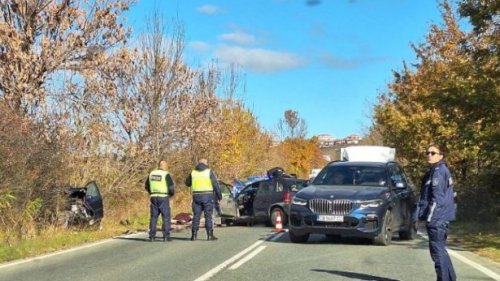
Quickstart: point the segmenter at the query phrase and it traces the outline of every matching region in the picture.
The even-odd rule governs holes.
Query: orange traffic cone
[[[281,211],[277,211],[276,223],[275,227],[274,232],[284,232],[282,224],[282,220]]]

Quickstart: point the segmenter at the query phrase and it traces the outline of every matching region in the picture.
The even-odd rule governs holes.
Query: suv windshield
[[[339,165],[332,165],[324,168],[313,181],[313,185],[345,185],[353,186],[351,185],[370,186],[387,186],[387,179],[384,167],[368,166],[355,165],[351,166]]]

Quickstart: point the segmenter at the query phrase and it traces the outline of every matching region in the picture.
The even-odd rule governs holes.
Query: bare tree
[[[298,112],[293,110],[286,110],[284,113],[284,118],[279,119],[277,126],[277,132],[281,141],[288,138],[292,138],[305,137],[307,133],[307,126],[305,120],[300,117]]]
[[[134,61],[131,71],[124,72],[116,81],[116,85],[119,89],[117,98],[114,105],[114,119],[119,121],[116,127],[116,133],[122,137],[127,150],[133,154],[139,151],[148,150],[148,156],[155,162],[168,151],[174,141],[171,133],[177,129],[172,125],[173,114],[171,114],[175,97],[185,94],[193,86],[195,73],[182,60],[182,53],[184,49],[184,31],[181,24],[174,21],[172,25],[167,26],[164,19],[156,12],[148,19],[146,32],[140,38],[138,43],[141,47],[131,54]]]
[[[50,0],[27,0],[21,1],[1,0],[0,8],[0,98],[4,99],[12,109],[32,115],[45,101],[47,89],[47,83],[51,80],[58,79],[61,71],[75,71],[81,73],[85,71],[107,63],[106,56],[106,51],[115,47],[126,39],[129,31],[125,29],[120,21],[122,12],[128,8],[131,0],[118,1],[114,0],[79,1],[71,0],[58,1]]]

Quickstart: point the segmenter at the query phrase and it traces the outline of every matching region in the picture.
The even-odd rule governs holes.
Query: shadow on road
[[[150,242],[148,238],[129,237],[117,237],[113,239],[115,239],[131,241],[148,242],[148,243]],[[181,237],[177,237],[171,236],[172,241],[173,240],[177,240],[190,241],[190,238]],[[161,237],[157,237],[155,240],[155,242],[162,242],[162,238]]]
[[[112,239],[116,239],[119,240],[134,241],[145,242],[149,242],[149,239],[147,238],[130,237],[129,237],[116,237]]]
[[[373,245],[373,243],[370,239],[356,238],[350,237],[328,236],[323,235],[319,234],[312,234],[309,239],[305,244],[333,244],[356,245],[372,245],[375,247],[381,247],[377,245]],[[418,236],[415,240],[400,240],[395,234],[390,245],[393,246],[407,247],[413,249],[428,249],[428,241]],[[271,240],[268,242],[281,243],[291,243],[288,233],[284,233],[279,239],[273,241]]]
[[[382,277],[375,276],[371,275],[352,272],[342,271],[333,270],[315,269],[311,269],[311,271],[322,272],[323,272],[344,277],[351,278],[358,280],[382,281],[400,281],[400,280]]]

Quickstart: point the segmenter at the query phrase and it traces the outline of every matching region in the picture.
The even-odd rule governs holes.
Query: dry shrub
[[[50,138],[52,133],[43,126],[17,113],[4,104],[0,102],[0,158],[5,160],[0,162],[0,211],[2,215],[0,221],[0,226],[7,240],[23,237],[30,237],[36,235],[38,226],[52,222],[57,213],[58,191],[54,188],[65,174],[59,142]]]
[[[135,193],[135,196],[130,196],[125,193],[118,193],[120,194],[113,193],[103,194],[104,201],[105,215],[105,219],[106,223],[113,224],[120,223],[125,224],[133,218],[143,216],[149,213],[149,201],[147,193],[145,191],[140,194]]]

